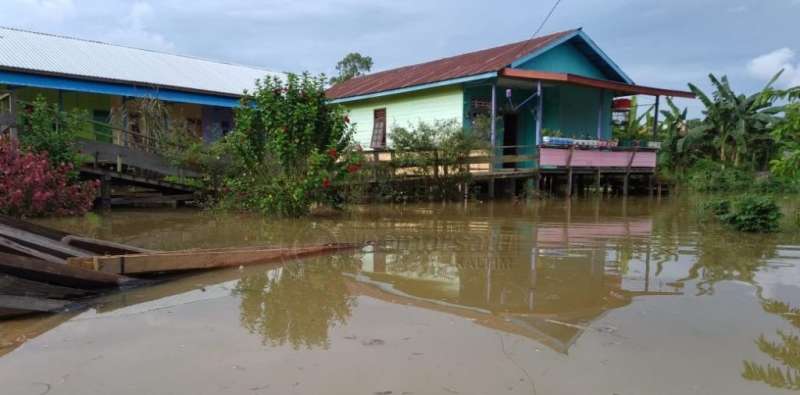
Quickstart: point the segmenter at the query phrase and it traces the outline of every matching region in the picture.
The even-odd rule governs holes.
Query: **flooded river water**
[[[186,275],[148,287],[119,292],[88,302],[87,308],[66,314],[0,322],[0,394],[641,394],[751,394],[792,393],[800,389],[800,237],[793,231],[761,236],[739,234],[695,221],[692,201],[630,199],[448,205],[369,206],[341,216],[295,220],[267,220],[254,216],[180,210],[119,210],[106,215],[42,222],[72,232],[160,250],[249,245],[294,245],[336,241],[377,241],[364,250],[277,265],[259,266]]]

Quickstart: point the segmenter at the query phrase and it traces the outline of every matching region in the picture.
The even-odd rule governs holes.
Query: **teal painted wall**
[[[562,85],[560,86],[546,88],[544,94],[545,98],[543,128],[553,131],[560,131],[563,137],[596,139],[598,135],[598,123],[600,127],[600,138],[608,140],[611,136],[611,103],[613,99],[613,93],[598,89],[571,85]]]
[[[611,103],[614,94],[599,89],[569,85],[544,87],[543,120],[543,130],[559,131],[561,135],[565,137],[593,139],[597,137],[599,122],[600,126],[600,139],[611,139]],[[534,112],[537,100],[532,100],[517,111],[519,119],[517,145],[535,145],[535,131],[536,125]],[[471,106],[473,98],[489,102],[491,98],[491,86],[480,86],[464,87],[464,124],[467,128],[471,127],[471,120],[475,111]],[[498,103],[496,133],[497,146],[509,145],[505,135],[503,120],[503,114],[511,110],[505,95],[505,88],[498,87],[497,98]],[[512,100],[515,105],[519,105],[532,94],[534,90],[512,89]],[[535,147],[519,149],[520,154],[535,154]],[[535,167],[534,162],[519,163],[520,168]],[[499,149],[494,153],[498,156],[503,153]]]
[[[601,79],[607,79],[607,76],[599,69],[585,56],[568,41],[549,50],[522,64],[517,68],[521,69],[575,74],[587,77]]]
[[[535,121],[534,114],[530,111],[535,109],[536,101],[531,99],[524,107],[518,109],[516,113],[518,117],[518,133],[516,145],[526,145],[530,146],[518,150],[518,154],[523,155],[534,154],[536,150],[535,146]],[[472,118],[475,111],[471,108],[473,99],[477,99],[487,102],[491,102],[491,86],[481,86],[465,87],[464,92],[464,124],[468,130],[472,124]],[[503,114],[511,112],[511,107],[506,97],[505,88],[497,87],[497,101],[498,105],[496,131],[496,145],[499,147],[511,144],[505,133]],[[518,105],[528,98],[534,91],[530,90],[514,89],[512,93],[512,101],[514,105]],[[517,165],[521,168],[535,167],[534,162],[522,162]],[[502,156],[502,149],[498,148],[494,155]],[[489,115],[488,108],[485,115]]]

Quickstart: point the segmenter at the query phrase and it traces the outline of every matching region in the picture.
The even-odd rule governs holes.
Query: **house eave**
[[[412,86],[384,91],[361,95],[346,97],[342,97],[329,100],[329,103],[336,104],[340,104],[377,98],[420,91],[424,90],[437,88],[464,83],[488,79],[497,77],[498,72],[489,72],[470,76],[457,78]]]

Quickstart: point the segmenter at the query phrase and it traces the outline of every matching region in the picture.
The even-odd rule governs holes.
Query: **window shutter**
[[[386,108],[382,109],[378,109],[374,110],[373,123],[373,130],[371,144],[371,148],[386,148]]]

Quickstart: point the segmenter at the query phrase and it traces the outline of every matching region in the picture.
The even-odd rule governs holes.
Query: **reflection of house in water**
[[[380,246],[364,256],[361,275],[355,276],[361,284],[351,286],[355,291],[386,300],[405,303],[469,317],[484,325],[533,338],[564,353],[588,325],[609,310],[628,305],[635,296],[675,294],[651,285],[649,238],[652,232],[651,218],[607,219],[575,220],[568,223],[551,223],[487,226],[489,236],[478,244],[481,248],[465,248],[453,240],[453,248],[417,249],[413,242],[392,242]],[[625,273],[639,265],[643,266],[644,276]],[[363,284],[373,285],[372,290],[364,289]]]

